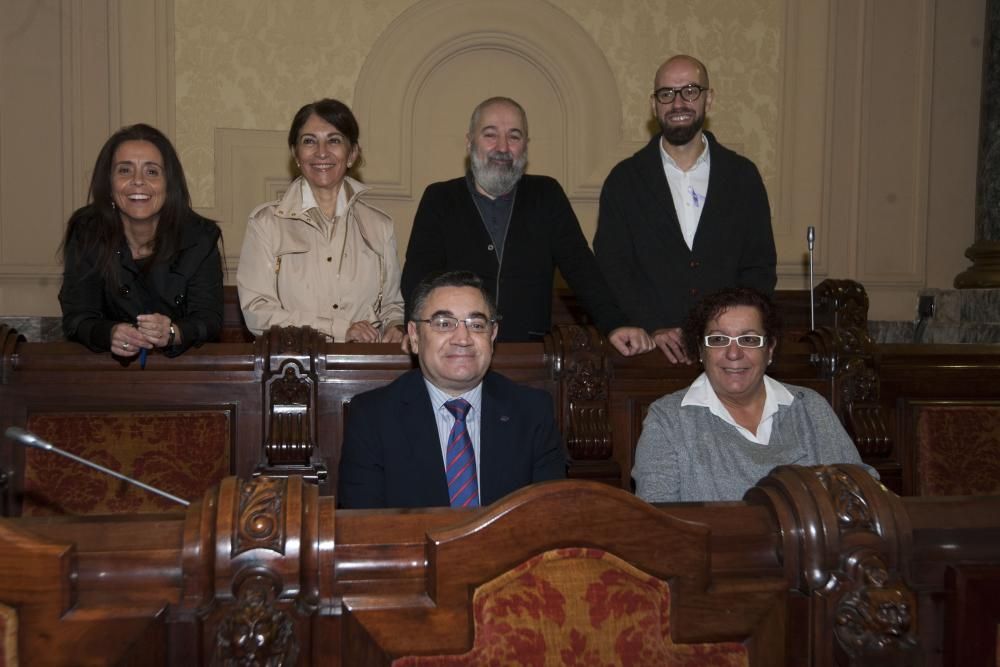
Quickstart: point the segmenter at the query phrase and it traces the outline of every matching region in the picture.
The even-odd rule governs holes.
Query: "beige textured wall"
[[[530,168],[562,179],[589,238],[594,228],[600,182],[609,167],[644,143],[651,129],[647,98],[655,68],[671,52],[692,52],[707,61],[718,96],[710,124],[720,140],[754,159],[768,185],[779,252],[779,287],[804,288],[804,228],[818,226],[817,277],[851,277],[867,285],[874,319],[911,319],[917,291],[922,286],[945,287],[968,264],[961,254],[973,239],[973,204],[979,83],[985,0],[719,0],[671,2],[578,0],[385,0],[372,4],[337,0],[0,0],[0,294],[0,314],[56,314],[60,269],[54,255],[66,217],[83,199],[95,151],[113,128],[133,121],[153,122],[171,134],[182,156],[196,206],[222,222],[232,271],[250,206],[275,196],[289,179],[284,134],[293,111],[305,101],[328,95],[344,98],[359,114],[368,163],[362,175],[376,187],[377,202],[395,217],[401,253],[426,179],[460,173],[464,121],[473,102],[500,86],[529,102],[533,139]]]
[[[364,62],[382,31],[415,1],[401,0],[360,5],[356,2],[312,0],[296,3],[295,14],[277,10],[268,2],[175,0],[177,103],[177,141],[196,206],[215,207],[214,159],[215,127],[286,131],[293,112],[304,102],[331,95],[353,104],[355,85]],[[769,185],[774,179],[778,134],[777,130],[781,77],[779,62],[785,3],[779,0],[697,2],[692,0],[674,2],[652,14],[648,2],[629,1],[617,3],[557,0],[552,3],[583,28],[606,58],[617,88],[607,93],[620,100],[623,139],[644,143],[650,135],[649,93],[655,69],[666,56],[678,51],[703,54],[717,92],[716,110],[710,119],[711,127],[725,143],[735,145],[756,161]],[[491,7],[482,2],[484,24],[489,22]],[[464,123],[452,130],[459,140],[465,133]],[[383,157],[368,153],[369,164]],[[400,104],[400,99],[388,99],[385,104]],[[585,223],[592,237],[593,220]],[[471,109],[460,110],[464,119]]]
[[[382,0],[373,3],[321,0],[299,0],[293,3],[264,0],[175,0],[176,124],[176,143],[185,168],[195,206],[208,207],[215,206],[214,157],[215,128],[230,128],[287,131],[292,115],[301,104],[325,96],[337,97],[350,104],[356,79],[368,52],[381,31],[412,1],[408,0]]]

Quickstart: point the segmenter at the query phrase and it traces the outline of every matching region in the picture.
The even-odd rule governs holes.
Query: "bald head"
[[[668,84],[664,83],[667,79],[674,79],[679,76],[685,79],[686,83],[696,83],[705,88],[710,88],[708,71],[704,64],[692,56],[680,54],[667,59],[658,69],[654,79],[654,91]]]
[[[475,135],[479,129],[480,121],[484,111],[488,108],[497,106],[515,109],[520,114],[521,120],[521,127],[524,134],[527,135],[527,121],[525,109],[518,102],[511,98],[502,96],[496,96],[487,99],[478,104],[473,111],[470,119],[469,130],[469,135]]]
[[[713,103],[714,93],[710,88],[707,68],[697,59],[687,55],[676,55],[664,62],[657,70],[650,102],[652,112],[660,124],[665,149],[678,154],[682,151],[690,151],[696,157],[702,150],[703,140],[702,129]]]

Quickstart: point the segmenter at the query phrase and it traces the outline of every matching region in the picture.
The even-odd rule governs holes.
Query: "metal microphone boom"
[[[93,462],[59,448],[29,432],[22,428],[13,426],[6,429],[5,436],[10,439],[18,442],[23,445],[55,453],[143,489],[184,506],[189,506],[190,502]]]
[[[814,291],[814,257],[815,229],[814,225],[807,228],[807,240],[809,264],[809,284],[810,306],[810,330],[815,330],[815,314]]]

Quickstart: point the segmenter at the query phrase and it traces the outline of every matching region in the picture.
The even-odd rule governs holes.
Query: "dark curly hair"
[[[728,309],[737,306],[747,306],[756,308],[760,312],[763,328],[769,345],[780,340],[782,326],[780,317],[774,304],[768,297],[755,289],[742,287],[734,287],[721,290],[705,297],[692,308],[683,327],[683,337],[688,357],[693,360],[699,358],[707,325]]]

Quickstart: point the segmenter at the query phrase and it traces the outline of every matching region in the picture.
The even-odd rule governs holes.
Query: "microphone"
[[[815,230],[815,226],[807,226],[807,241],[809,264],[809,283],[810,305],[810,329],[815,331],[815,314],[814,291],[814,258]]]
[[[68,452],[57,447],[22,428],[13,426],[6,429],[5,436],[25,446],[32,447],[55,453],[111,476],[139,487],[145,490],[182,505],[186,507],[190,505],[189,501],[180,498],[132,478]]]

